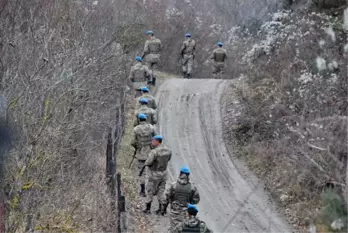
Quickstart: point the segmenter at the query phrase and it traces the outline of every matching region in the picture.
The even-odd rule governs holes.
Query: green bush
[[[348,214],[347,209],[347,205],[344,200],[337,192],[335,189],[330,188],[326,190],[323,194],[323,200],[322,219],[323,223],[328,225],[330,226],[335,220],[342,219],[345,223],[345,228],[347,228],[347,221]]]

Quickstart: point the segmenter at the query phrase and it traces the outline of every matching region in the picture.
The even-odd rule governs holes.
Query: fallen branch
[[[317,149],[321,151],[327,151],[327,149],[323,148],[313,145],[308,142],[307,145],[312,148]]]

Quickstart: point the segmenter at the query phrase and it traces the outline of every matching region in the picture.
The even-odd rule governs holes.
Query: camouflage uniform
[[[154,195],[157,195],[159,199],[159,203],[163,205],[163,195],[165,188],[167,177],[167,169],[168,163],[171,158],[172,154],[171,150],[167,147],[161,144],[153,149],[151,151],[145,163],[147,169],[146,174],[146,203],[152,202]]]
[[[156,110],[153,109],[148,107],[147,105],[141,105],[140,108],[139,108],[135,111],[135,115],[134,126],[137,126],[139,124],[139,120],[137,116],[141,113],[142,113],[146,114],[147,118],[146,122],[151,123],[149,124],[155,125],[157,122]]]
[[[143,95],[139,97],[137,103],[138,101],[139,106],[138,104],[137,109],[140,108],[141,104],[140,106],[139,101],[141,98],[144,98],[148,100],[148,105],[147,105],[148,107],[153,109],[156,110],[157,108],[157,106],[155,98],[151,95],[147,93],[143,93],[145,94],[141,94]]]
[[[144,165],[149,153],[150,153],[151,149],[152,138],[155,134],[155,127],[150,124],[144,121],[145,122],[142,122],[134,128],[134,136],[132,141],[131,144],[136,150],[136,152],[135,156],[138,162],[138,167],[139,171],[141,170]],[[143,173],[144,174],[140,177],[139,178],[140,184],[145,184],[145,174]]]
[[[177,224],[173,231],[169,233],[189,233],[193,232],[202,233],[213,233],[213,231],[209,229],[206,225],[204,221],[199,220],[197,217],[193,216],[190,216],[186,218],[184,222],[179,222],[181,223]]]
[[[219,75],[221,79],[222,74],[223,76],[224,70],[224,64],[227,58],[227,51],[223,48],[220,47],[215,49],[214,48],[211,58],[214,62],[213,67],[213,75],[214,79],[216,79]]]
[[[184,41],[181,49],[182,61],[182,69],[184,74],[191,74],[192,72],[193,61],[194,57],[196,44],[194,40],[190,38],[189,38]]]
[[[160,61],[160,54],[162,47],[161,41],[153,36],[151,39],[147,40],[146,40],[144,48],[143,57],[142,55],[143,59],[145,56],[145,63],[147,67],[151,70],[153,79],[155,80],[157,76],[155,74],[154,69],[157,69],[158,64]]]
[[[165,191],[164,198],[165,202],[164,203],[165,206],[171,203],[170,216],[170,230],[173,230],[177,224],[184,221],[186,214],[187,204],[198,204],[200,200],[200,196],[196,187],[189,181],[189,177],[185,174],[181,174],[176,182],[172,183],[169,188]]]
[[[140,90],[139,89],[144,86],[147,86],[149,81],[151,81],[152,77],[151,72],[146,66],[141,64],[142,63],[138,63],[133,66],[132,67],[129,75],[129,79],[133,82],[133,87],[136,92],[136,97],[140,96],[141,94]]]

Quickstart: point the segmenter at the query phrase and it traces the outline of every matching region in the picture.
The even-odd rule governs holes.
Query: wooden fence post
[[[121,174],[119,173],[118,172],[116,176],[117,190],[117,206],[118,206],[117,210],[118,214],[117,218],[118,220],[117,229],[118,233],[122,233],[122,230],[127,228],[125,222],[125,215],[123,214],[126,210],[125,203],[125,197],[122,188],[121,178]]]

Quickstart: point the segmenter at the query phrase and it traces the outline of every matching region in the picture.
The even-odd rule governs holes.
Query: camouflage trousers
[[[138,179],[140,184],[145,184],[145,180],[146,170],[145,168],[142,174]],[[144,165],[146,160],[137,160],[138,174]]]
[[[214,62],[213,67],[213,72],[212,70],[213,78],[215,79],[220,78],[220,80],[223,76],[224,72],[224,63],[222,62]]]
[[[182,71],[185,73],[190,74],[192,73],[193,61],[193,55],[184,55],[182,59]]]
[[[164,194],[166,183],[167,176],[159,177],[148,176],[146,179],[146,203],[152,202],[155,195],[157,195],[159,203],[162,204],[164,203]]]
[[[152,78],[155,79],[157,78],[157,76],[155,72],[155,70],[157,70],[159,62],[160,62],[160,55],[158,54],[148,54],[146,57],[145,61],[145,65],[151,70],[152,74]]]
[[[177,224],[184,221],[186,216],[186,208],[184,207],[175,207],[177,208],[172,209],[171,207],[169,216],[170,218],[170,222],[169,233],[173,232],[174,229]]]

